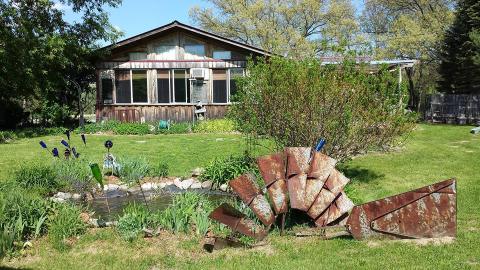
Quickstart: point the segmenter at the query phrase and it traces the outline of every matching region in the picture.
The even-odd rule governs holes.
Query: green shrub
[[[57,180],[55,172],[50,165],[46,165],[41,163],[37,163],[35,164],[31,164],[23,165],[15,172],[14,177],[15,182],[21,187],[28,189],[32,188],[38,190],[42,193],[49,193],[53,192],[62,187],[62,184]]]
[[[235,122],[229,119],[214,119],[212,120],[208,120],[197,122],[199,123],[194,126],[193,131],[196,133],[227,133],[234,132],[236,131],[235,126]]]
[[[208,215],[213,209],[213,205],[206,196],[198,193],[190,192],[186,192],[184,193],[175,195],[171,205],[163,211],[156,215],[154,218],[155,223],[159,225],[164,229],[171,231],[175,233],[182,232],[194,232],[199,235],[204,235],[207,231],[211,224]]]
[[[164,177],[168,176],[169,172],[169,165],[165,162],[163,160],[152,166],[149,172],[149,175],[153,177]]]
[[[87,162],[82,159],[76,159],[66,160],[60,159],[55,161],[53,168],[57,177],[57,181],[61,183],[70,191],[79,192],[83,192],[87,190],[92,187],[94,183],[92,180],[90,168]]]
[[[8,143],[16,139],[17,137],[15,133],[11,131],[0,131],[0,144]]]
[[[68,243],[65,241],[69,238],[81,235],[86,231],[86,226],[80,217],[81,212],[80,208],[72,204],[66,203],[56,204],[55,208],[48,218],[48,227],[49,239],[52,244],[56,249],[63,250],[68,248]]]
[[[150,219],[150,214],[144,205],[138,204],[133,203],[128,205],[123,211],[123,215],[119,219],[116,228],[119,233],[122,237],[124,239],[131,242],[137,238],[144,228],[146,228],[151,224]]]
[[[216,158],[206,166],[204,171],[200,177],[201,179],[205,180],[209,180],[213,181],[216,185],[220,185],[226,183],[230,180],[235,178],[249,171],[259,175],[255,172],[258,170],[254,159],[249,154],[245,153],[244,155],[233,155],[223,158]]]
[[[119,159],[120,169],[120,177],[123,182],[128,183],[134,183],[140,180],[145,176],[149,175],[150,167],[148,163],[145,158],[141,157],[127,157]]]
[[[153,132],[150,129],[149,124],[145,123],[121,123],[115,127],[113,131],[115,134],[122,135],[143,135],[148,134]]]
[[[405,111],[408,94],[405,83],[399,87],[396,75],[385,66],[380,67],[373,75],[368,71],[368,67],[348,60],[339,65],[325,65],[316,58],[297,60],[279,57],[273,57],[267,60],[250,61],[248,65],[249,72],[247,77],[238,78],[237,83],[238,87],[237,100],[229,110],[229,116],[234,119],[241,132],[250,136],[266,135],[273,139],[279,149],[285,146],[313,146],[322,137],[327,139],[324,152],[340,161],[373,148],[381,148],[394,143],[398,136],[410,131],[414,126],[412,114]]]

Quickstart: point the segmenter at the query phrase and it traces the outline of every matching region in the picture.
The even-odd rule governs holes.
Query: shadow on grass
[[[353,181],[357,181],[363,183],[367,183],[371,182],[371,181],[379,178],[384,177],[384,174],[379,174],[371,170],[359,167],[360,166],[344,166],[340,168],[344,175]]]

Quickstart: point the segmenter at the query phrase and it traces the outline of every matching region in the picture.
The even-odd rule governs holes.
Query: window
[[[204,44],[198,41],[191,39],[187,38],[185,42],[184,47],[185,53],[188,59],[188,56],[194,56],[191,58],[204,58],[205,56],[205,48]]]
[[[231,59],[231,51],[213,51],[213,58],[216,59]]]
[[[213,70],[213,103],[226,103],[228,102],[227,95],[228,97],[227,80],[227,70]]]
[[[132,70],[132,84],[133,102],[136,103],[148,103],[147,76],[147,71],[145,70]]]
[[[173,82],[174,98],[174,102],[179,103],[186,103],[190,102],[189,83],[187,74],[186,70],[172,70],[173,74]]]
[[[156,47],[155,46],[156,60],[175,60],[176,58],[176,46],[174,45],[168,45],[164,44]]]
[[[115,72],[116,94],[116,103],[131,103],[131,91],[130,74],[130,70],[116,70]]]
[[[244,69],[242,68],[234,68],[229,70],[229,82],[230,92],[229,90],[230,96],[229,101],[235,101],[235,96],[237,93],[237,91],[236,78],[244,76]]]
[[[146,52],[131,52],[133,53],[129,53],[129,57],[130,61],[135,61],[144,60],[148,59],[147,54]]]
[[[116,103],[148,103],[147,70],[116,70],[115,73],[116,97]]]
[[[244,76],[244,68],[234,68],[227,70],[223,69],[223,70],[218,69],[213,71],[213,76],[212,80],[213,88],[213,95],[212,99],[213,103],[227,103],[235,101],[234,97],[237,93],[237,87],[235,79],[241,76]]]
[[[102,98],[104,104],[111,104],[113,101],[113,79],[111,78],[102,78],[101,80]]]
[[[170,74],[169,70],[157,70],[157,102],[160,103],[169,103],[170,101],[170,82],[169,77],[170,79]]]

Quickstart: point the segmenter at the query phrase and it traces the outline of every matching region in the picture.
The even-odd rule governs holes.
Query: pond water
[[[145,199],[140,190],[128,194],[124,191],[118,190],[104,192],[107,194],[97,195],[94,199],[84,203],[84,204],[90,211],[94,212],[93,217],[107,221],[111,221],[118,220],[118,217],[122,215],[123,209],[132,203],[145,204]],[[172,203],[172,199],[175,194],[186,192],[186,190],[179,189],[175,186],[171,185],[164,188],[159,191],[145,191],[144,194],[150,211],[156,211],[165,209]],[[204,194],[212,201],[223,200],[226,198],[235,196],[232,194],[220,191],[216,191],[205,189],[193,189],[188,191]]]

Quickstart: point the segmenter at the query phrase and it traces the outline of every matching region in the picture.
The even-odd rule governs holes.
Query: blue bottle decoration
[[[326,142],[326,140],[322,138],[322,139],[319,140],[315,148],[316,153],[317,152],[321,151],[321,150],[324,146]]]
[[[70,148],[69,144],[67,144],[69,143],[64,140],[63,141],[62,139],[61,144],[63,144],[65,147]]]
[[[55,157],[59,157],[59,153],[57,148],[53,148],[52,151],[53,156]]]
[[[71,152],[72,152],[74,157],[77,158],[78,158],[80,154],[76,151],[75,147],[72,147]]]
[[[86,146],[86,139],[85,134],[81,134],[81,138],[85,146]]]
[[[39,142],[42,148],[47,149],[47,146],[45,142],[43,141],[41,141]]]

